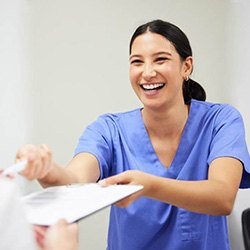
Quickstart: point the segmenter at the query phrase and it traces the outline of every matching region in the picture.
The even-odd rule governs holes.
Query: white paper
[[[27,164],[27,160],[23,160],[25,161],[18,162],[10,166],[5,169],[4,170],[2,173],[3,176],[6,176],[10,174],[15,174],[20,172],[25,169],[25,168]]]
[[[43,225],[51,225],[56,223],[59,219],[63,218],[70,223],[77,221],[91,214],[116,202],[142,189],[144,186],[136,185],[113,185],[105,187],[101,187],[100,184],[93,183],[89,184],[79,184],[63,186],[50,187],[38,192],[27,195],[22,198],[25,208],[28,221],[32,224]]]
[[[20,201],[20,188],[15,181],[11,180],[7,178],[0,178],[0,230],[1,234],[0,239],[0,250],[17,250],[24,249],[22,250],[38,249],[36,246],[33,230],[31,226],[26,219],[23,205]]]

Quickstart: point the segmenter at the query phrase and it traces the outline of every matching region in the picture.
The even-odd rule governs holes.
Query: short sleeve
[[[245,139],[245,133],[243,121],[241,116],[239,112],[234,108],[228,105],[219,112],[215,121],[213,134],[213,138],[211,142],[210,149],[210,153],[208,159],[208,165],[215,159],[221,157],[232,157],[237,159],[241,161],[244,167],[243,174],[240,186],[242,188],[246,188],[250,187],[250,158]]]
[[[105,120],[105,118],[101,116],[94,122],[88,126],[80,137],[76,148],[74,154],[74,156],[78,154],[83,152],[92,154],[96,157],[99,163],[100,173],[100,179],[105,178],[109,176],[110,169],[112,162],[112,143],[110,130],[108,124]]]

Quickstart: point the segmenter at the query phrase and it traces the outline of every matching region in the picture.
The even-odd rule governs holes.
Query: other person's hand
[[[47,250],[76,250],[78,247],[78,243],[79,243],[78,239],[79,229],[77,223],[69,224],[64,220],[62,219],[63,220],[59,220],[56,224],[52,226],[45,232],[44,245],[42,249]]]

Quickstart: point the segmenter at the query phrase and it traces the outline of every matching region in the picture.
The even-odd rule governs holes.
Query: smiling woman
[[[145,24],[137,28],[132,37],[129,48],[130,58],[131,67],[130,68],[133,74],[134,68],[133,66],[140,67],[144,66],[143,71],[144,69],[143,75],[147,77],[147,76],[151,77],[156,73],[153,65],[157,66],[158,65],[166,64],[166,61],[173,61],[173,59],[181,64],[185,63],[188,67],[184,81],[182,86],[183,90],[183,95],[185,103],[189,104],[192,98],[195,99],[205,101],[206,97],[205,91],[202,86],[190,78],[193,68],[192,54],[192,50],[188,39],[184,33],[176,26],[170,23],[161,21],[162,20],[157,20]],[[145,35],[147,34],[149,35],[142,41],[143,47],[139,45],[137,48],[146,51],[150,54],[148,49],[152,49],[153,54],[149,55],[152,63],[151,68],[147,68],[152,72],[149,72],[150,75],[144,75],[148,73],[145,71],[147,66],[145,61],[143,61],[142,54],[138,54],[138,51],[131,51],[136,50],[136,44],[140,42],[134,40],[143,39],[140,35]],[[146,89],[153,88],[152,84],[146,84],[141,86]],[[155,87],[155,88],[159,87],[160,88],[165,86],[164,82],[159,84],[161,85]],[[148,41],[149,48],[146,47]],[[166,72],[165,70],[163,67],[163,71]],[[149,59],[148,63],[151,61]],[[153,48],[152,46],[156,46]]]
[[[198,250],[202,249],[225,250],[230,249],[228,238],[226,215],[230,215],[239,186],[246,189],[250,184],[250,160],[246,145],[243,121],[239,112],[230,105],[206,102],[206,95],[202,86],[190,79],[193,68],[192,50],[185,34],[173,24],[159,20],[155,20],[138,27],[132,37],[130,44],[130,78],[132,86],[143,106],[129,112],[102,115],[85,129],[79,140],[74,156],[66,168],[59,166],[53,161],[51,151],[48,146],[24,145],[17,153],[17,160],[28,159],[27,168],[21,173],[28,179],[38,179],[43,186],[59,185],[80,182],[94,182],[101,180],[101,185],[120,184],[136,184],[143,185],[144,189],[118,203],[111,208],[107,250],[136,250],[140,249],[155,250]]]

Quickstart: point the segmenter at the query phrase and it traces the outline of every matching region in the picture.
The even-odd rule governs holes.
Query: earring
[[[186,76],[185,81],[188,81],[189,80],[189,76]]]

